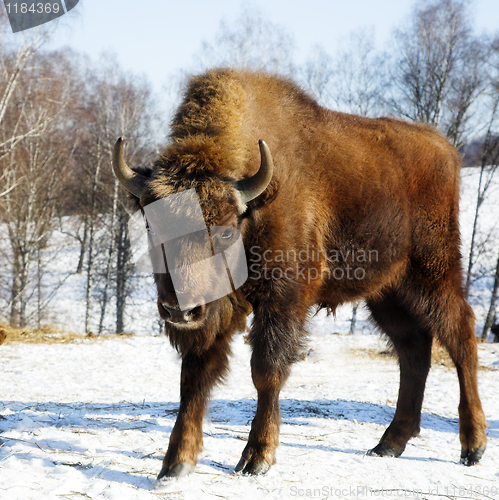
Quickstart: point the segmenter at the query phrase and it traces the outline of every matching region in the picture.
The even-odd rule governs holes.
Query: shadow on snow
[[[148,455],[124,449],[111,451],[130,457],[161,459],[178,410],[178,402],[150,402],[134,403],[126,402],[109,404],[69,403],[32,403],[9,401],[0,405],[0,440],[0,462],[12,453],[11,447],[21,440],[9,435],[9,431],[25,432],[42,427],[74,432],[103,428],[121,431],[159,432],[164,435],[163,452],[155,451]],[[368,423],[386,427],[391,422],[395,409],[391,406],[348,400],[313,400],[281,399],[282,424],[295,427],[297,437],[301,426],[321,427],[321,420],[354,421],[359,424]],[[206,417],[212,424],[208,437],[219,439],[246,438],[255,411],[256,400],[246,398],[237,400],[216,399],[211,401]],[[72,466],[90,477],[102,477],[107,480],[133,484],[142,489],[152,489],[155,483],[149,479],[146,471],[142,474],[119,471],[100,465],[84,464],[80,462],[70,463],[41,458],[51,464]],[[458,434],[458,419],[423,412],[421,425],[422,429]],[[283,434],[281,441],[283,447],[314,448],[322,451],[357,454],[368,450],[337,448],[333,446],[335,439],[326,436],[331,429],[325,425],[323,444],[290,442]],[[28,436],[25,441],[42,449],[83,453],[85,449],[68,441],[61,440],[59,434],[58,439],[38,439]],[[216,472],[232,473],[233,466],[208,460],[201,457],[199,463],[213,468]],[[489,421],[488,436],[499,438],[499,420]],[[24,428],[25,422],[32,425]],[[365,431],[359,428],[359,434]]]

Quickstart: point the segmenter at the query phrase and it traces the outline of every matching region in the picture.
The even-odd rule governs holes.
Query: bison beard
[[[202,447],[202,420],[210,390],[227,372],[231,338],[245,328],[247,315],[253,310],[254,316],[249,335],[252,350],[251,371],[259,399],[248,442],[235,469],[246,474],[264,474],[275,461],[280,422],[279,393],[301,351],[308,311],[315,306],[334,311],[341,303],[364,299],[377,326],[391,339],[400,360],[400,387],[395,417],[370,455],[400,456],[410,438],[419,432],[422,402],[434,337],[447,348],[456,366],[460,387],[459,421],[463,464],[477,464],[486,447],[485,420],[477,389],[477,361],[474,316],[463,295],[458,216],[460,161],[456,151],[432,127],[385,118],[369,119],[325,110],[288,80],[259,73],[217,70],[192,78],[172,124],[171,141],[146,176],[129,169],[123,158],[123,140],[117,142],[113,163],[115,173],[141,209],[155,201],[189,189],[196,189],[205,222],[213,228],[212,238],[216,241],[216,226],[232,227],[241,233],[249,262],[249,248],[262,249],[262,271],[230,295],[206,304],[193,292],[190,308],[180,308],[168,272],[155,275],[160,316],[166,321],[166,333],[182,357],[180,408],[159,478],[181,476],[193,471]],[[362,267],[361,279],[344,279],[346,269]],[[356,263],[354,255],[376,255],[376,259]],[[194,277],[205,285],[215,278],[207,273]],[[267,140],[270,151],[261,142],[259,155],[256,146],[260,136]],[[195,257],[196,247],[193,243],[184,258]],[[332,252],[344,259],[327,259]],[[313,269],[316,279],[305,279]],[[285,263],[275,255],[288,255]],[[311,249],[312,258],[302,258]]]

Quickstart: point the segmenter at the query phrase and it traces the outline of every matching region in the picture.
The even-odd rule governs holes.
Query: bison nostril
[[[171,311],[169,307],[164,303],[161,304],[164,309],[168,314],[170,317],[171,319]]]
[[[182,310],[180,308],[171,306],[166,303],[161,303],[161,305],[168,314],[167,321],[174,323],[188,323],[198,321],[202,318],[204,309],[204,305],[197,305],[193,307],[188,307]]]
[[[201,305],[200,307],[199,305],[194,307],[188,312],[191,314],[195,314],[201,311]]]
[[[191,319],[196,320],[200,319],[201,315],[202,317],[203,309],[204,309],[202,305],[196,305],[196,306],[188,311],[185,312],[188,313]]]

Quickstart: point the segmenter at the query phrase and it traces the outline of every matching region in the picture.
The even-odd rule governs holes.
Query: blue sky
[[[68,22],[57,27],[51,47],[56,48],[68,45],[96,59],[102,51],[110,51],[115,53],[121,66],[125,69],[146,75],[156,92],[178,69],[187,69],[193,64],[193,56],[199,51],[203,40],[212,41],[222,19],[231,24],[239,17],[244,8],[256,8],[271,21],[278,24],[295,39],[297,60],[305,59],[315,45],[320,44],[332,55],[341,38],[364,27],[374,27],[379,47],[387,42],[394,27],[400,25],[409,15],[414,5],[414,1],[398,0],[286,0],[255,0],[243,3],[232,0],[185,0],[181,1],[155,0],[82,0],[66,18]],[[499,32],[499,0],[474,0],[469,3],[477,31]]]

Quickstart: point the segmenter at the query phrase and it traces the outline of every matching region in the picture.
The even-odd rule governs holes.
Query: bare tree
[[[16,100],[18,94],[22,96],[22,118],[15,117],[16,134],[25,136],[0,164],[0,171],[5,182],[0,188],[4,194],[0,202],[0,218],[7,231],[10,250],[5,257],[10,265],[10,323],[15,326],[25,326],[33,313],[40,321],[42,305],[46,304],[41,295],[42,266],[40,259],[54,226],[53,222],[61,196],[62,178],[70,163],[71,149],[67,147],[66,135],[74,125],[68,114],[72,92],[72,68],[67,58],[57,52],[37,56],[37,62],[18,79],[12,101]],[[35,134],[27,134],[39,121],[42,116],[46,126]],[[38,291],[38,311],[27,308]],[[9,109],[4,118],[4,124],[10,124]],[[33,276],[33,266],[38,260],[40,265]],[[38,288],[35,282],[38,276]]]
[[[119,135],[127,138],[127,160],[133,165],[139,165],[151,161],[155,150],[152,128],[156,118],[152,108],[152,97],[148,84],[122,71],[112,56],[107,55],[102,58],[100,68],[92,73],[91,82],[87,90],[87,102],[85,106],[85,125],[84,136],[78,155],[80,167],[85,175],[88,199],[82,204],[88,208],[79,213],[84,223],[82,242],[82,254],[86,252],[86,302],[85,331],[95,328],[101,334],[106,328],[105,323],[112,291],[116,297],[116,331],[121,333],[124,327],[126,299],[130,286],[130,279],[134,272],[128,261],[128,241],[126,235],[128,216],[127,203],[128,199],[109,169],[114,144]],[[98,322],[93,319],[93,311],[96,298],[99,305]]]
[[[483,69],[488,54],[481,42],[473,36],[470,23],[470,17],[463,0],[437,0],[430,3],[416,4],[410,23],[405,28],[397,30],[395,34],[395,54],[392,66],[392,94],[388,101],[395,113],[411,119],[439,126],[455,146],[460,146],[466,139],[464,135],[470,115],[470,109],[485,88]]]
[[[293,60],[294,42],[293,38],[283,30],[283,28],[265,18],[262,13],[254,9],[246,9],[234,23],[229,25],[227,21],[223,19],[213,42],[203,42],[202,49],[198,58],[198,63],[201,67],[220,66],[228,66],[238,68],[269,71],[287,75],[293,74],[294,69]]]
[[[52,116],[40,115],[30,122],[30,126],[26,128],[26,121],[24,117],[25,107],[29,101],[29,96],[15,91],[19,83],[24,78],[26,72],[30,73],[34,70],[30,65],[34,56],[48,39],[50,34],[50,28],[46,26],[41,26],[27,32],[23,32],[14,37],[10,31],[5,11],[1,8],[0,13],[0,159],[11,152],[25,138],[42,134]]]
[[[334,101],[334,94],[335,90],[332,84],[335,69],[333,59],[320,45],[316,45],[312,51],[312,55],[308,58],[300,69],[299,75],[305,89],[313,95],[322,106],[331,106]]]
[[[481,119],[477,112],[476,105],[487,90],[488,80],[486,68],[490,53],[490,46],[487,40],[480,40],[471,38],[468,42],[467,47],[460,56],[459,67],[451,76],[450,85],[450,90],[443,115],[441,127],[451,143],[459,148],[478,132],[480,125],[474,118]]]
[[[479,181],[477,191],[477,195],[468,261],[465,289],[466,295],[469,295],[473,277],[473,268],[476,257],[476,245],[478,222],[480,214],[480,210],[486,198],[499,164],[499,35],[490,45],[489,57],[487,67],[487,91],[483,100],[481,114],[484,118],[488,113],[488,120],[484,120],[486,124],[486,129],[484,138],[480,145],[478,153],[478,158],[480,169]]]
[[[343,43],[341,48],[336,55],[332,71],[332,77],[330,81],[330,99],[337,109],[363,116],[373,116],[382,113],[383,96],[385,91],[385,74],[386,56],[376,50],[374,30],[363,29],[351,33]]]
[[[493,57],[491,58],[490,69],[489,101],[491,110],[491,117],[483,147],[479,190],[473,230],[473,234],[475,234],[480,205],[483,201],[486,193],[499,166],[499,120],[497,115],[499,114],[499,34],[491,44]],[[482,338],[486,340],[495,320],[497,309],[499,302],[499,254],[498,254],[493,273],[493,282],[489,306],[482,333]],[[471,254],[473,247],[471,245],[467,282],[467,291],[469,288],[469,279],[471,275],[472,265]],[[485,174],[485,166],[489,166]]]
[[[476,244],[478,229],[478,223],[480,214],[480,210],[486,198],[499,164],[499,134],[493,132],[493,126],[497,120],[497,114],[499,110],[499,96],[492,104],[493,108],[491,114],[491,116],[483,144],[481,148],[480,169],[480,173],[477,191],[477,200],[475,208],[468,261],[465,288],[465,293],[468,298],[473,278],[473,268],[476,258]]]

